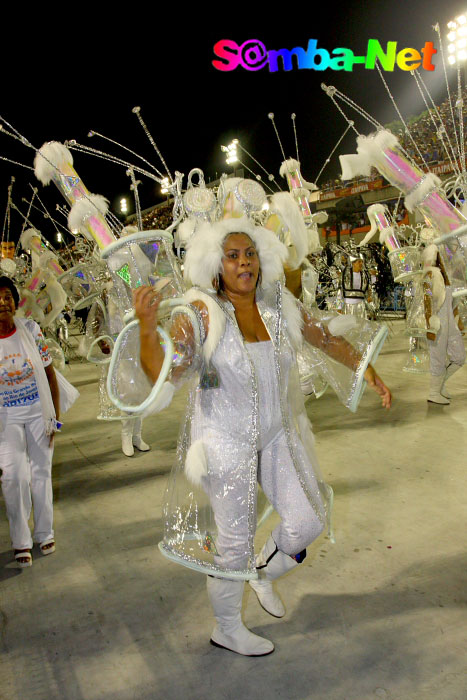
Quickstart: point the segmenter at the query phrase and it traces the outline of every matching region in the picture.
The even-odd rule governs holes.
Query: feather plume
[[[298,268],[308,253],[308,235],[306,226],[300,210],[293,196],[287,192],[280,192],[274,194],[271,198],[271,209],[275,211],[280,217],[285,230],[289,231],[291,239],[295,249],[294,261],[289,260],[288,263],[294,270]]]

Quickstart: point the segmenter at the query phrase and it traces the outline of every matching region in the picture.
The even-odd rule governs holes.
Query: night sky
[[[212,67],[214,43],[227,38],[240,44],[250,39],[261,40],[268,50],[308,46],[308,39],[317,39],[318,46],[330,50],[339,47],[351,48],[355,54],[366,54],[367,40],[398,41],[397,51],[407,47],[420,50],[428,40],[440,45],[432,26],[439,21],[446,51],[446,22],[467,8],[459,2],[371,2],[327,3],[323,8],[317,3],[285,5],[281,13],[272,13],[267,4],[253,16],[244,3],[222,8],[221,4],[201,4],[189,15],[178,5],[154,5],[150,11],[138,3],[128,4],[123,11],[109,5],[104,18],[88,3],[81,13],[78,6],[61,5],[61,12],[21,10],[4,28],[1,48],[2,92],[1,116],[39,148],[45,141],[71,139],[125,157],[123,152],[98,138],[88,139],[88,130],[95,130],[140,153],[160,169],[161,165],[131,109],[137,104],[171,171],[179,170],[187,175],[191,168],[201,167],[209,180],[229,170],[219,146],[235,138],[280,181],[279,170],[282,156],[267,112],[274,112],[287,157],[296,156],[290,113],[295,112],[302,173],[307,180],[314,180],[328,155],[346,128],[347,124],[320,87],[322,82],[337,87],[384,124],[398,118],[377,72],[356,64],[352,72],[303,70],[269,72],[267,67],[257,71],[219,72]],[[74,153],[75,168],[90,191],[105,195],[115,207],[120,197],[129,194],[130,182],[123,169],[80,153]],[[426,108],[411,75],[397,68],[384,74],[405,119]],[[31,171],[0,161],[0,199],[3,217],[11,174],[16,178],[12,199],[26,210],[20,199],[30,195],[29,183],[37,184]],[[436,102],[447,96],[440,53],[433,57],[434,72],[420,71]],[[21,144],[0,133],[0,155],[32,166],[35,153]],[[139,191],[143,209],[161,200],[157,184],[145,179]],[[51,210],[65,202],[54,186],[39,186],[39,195]],[[339,154],[355,152],[355,134],[350,132],[339,148]],[[372,127],[345,107],[361,133],[371,133]],[[339,172],[337,155],[322,176],[323,180]],[[16,214],[12,220],[12,237],[16,238],[23,223]],[[39,216],[33,221],[47,235],[47,223]],[[451,87],[456,88],[456,73],[450,69]]]

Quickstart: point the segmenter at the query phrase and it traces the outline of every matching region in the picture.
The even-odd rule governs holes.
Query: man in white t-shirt
[[[31,507],[34,506],[34,541],[38,542],[43,554],[51,554],[55,549],[53,517],[51,470],[53,450],[53,435],[57,425],[59,406],[59,390],[46,342],[38,325],[32,320],[15,322],[14,315],[18,301],[18,293],[11,279],[0,277],[0,461],[2,490],[10,527],[10,533],[17,563],[21,567],[31,566],[32,560],[31,551],[33,543],[28,523]],[[46,396],[51,411],[47,414],[40,399],[39,381],[51,395]]]

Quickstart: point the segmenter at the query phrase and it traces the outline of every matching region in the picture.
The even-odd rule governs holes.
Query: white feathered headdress
[[[184,261],[184,277],[189,283],[209,289],[213,287],[213,281],[222,271],[223,243],[228,235],[234,233],[245,233],[250,237],[254,244],[259,257],[261,273],[261,286],[266,287],[282,277],[283,271],[283,265],[288,255],[287,247],[277,237],[274,233],[260,226],[257,226],[245,216],[240,218],[225,219],[214,223],[202,223],[188,242],[186,255]]]

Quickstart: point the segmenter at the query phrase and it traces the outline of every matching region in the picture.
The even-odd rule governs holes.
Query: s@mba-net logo
[[[349,48],[340,47],[330,50],[318,46],[317,39],[309,39],[307,48],[298,47],[287,49],[268,50],[263,42],[256,39],[251,39],[239,44],[229,39],[222,39],[215,44],[213,49],[217,59],[212,61],[213,67],[220,71],[231,71],[240,68],[250,71],[257,71],[268,67],[269,72],[276,72],[280,70],[289,71],[294,68],[321,71],[328,69],[335,70],[353,71],[354,65],[361,64],[367,69],[374,69],[378,60],[384,71],[393,71],[395,66],[404,71],[412,71],[420,68],[432,72],[435,68],[432,62],[432,56],[438,52],[431,41],[426,42],[419,50],[414,48],[398,48],[398,41],[388,41],[384,48],[377,39],[368,39],[365,55],[357,55]]]

